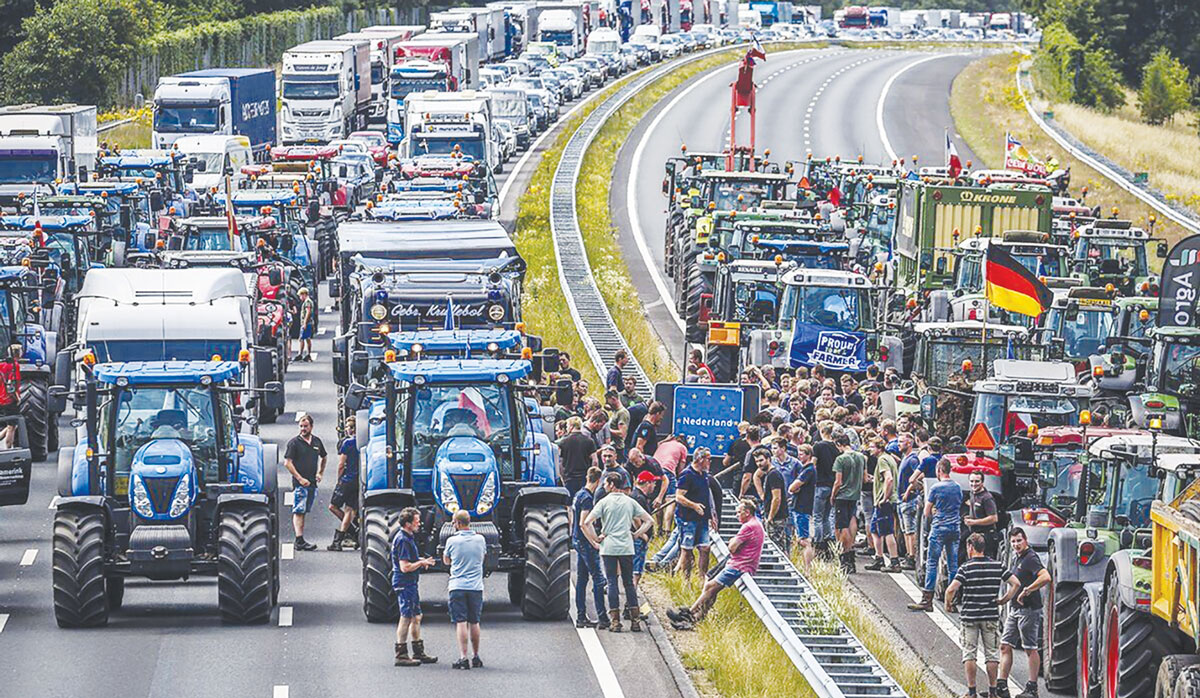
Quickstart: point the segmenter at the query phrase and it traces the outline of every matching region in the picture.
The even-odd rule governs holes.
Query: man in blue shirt
[[[622,371],[629,361],[628,352],[624,349],[618,349],[614,355],[614,366],[609,369],[606,378],[605,386],[606,390],[621,391],[624,386]]]
[[[698,568],[701,577],[706,577],[709,563],[710,537],[709,521],[717,521],[714,510],[709,471],[712,453],[706,447],[699,447],[694,452],[692,464],[683,470],[679,476],[675,495],[676,507],[679,523],[681,553],[677,568],[686,577],[690,577],[694,553],[698,550]]]
[[[900,464],[897,487],[900,498],[899,512],[902,531],[904,536],[906,557],[901,562],[902,569],[915,570],[915,552],[917,548],[917,515],[921,500],[919,484],[914,480],[914,474],[919,470],[920,458],[915,448],[915,441],[912,434],[905,432],[898,437]]]
[[[481,668],[483,664],[479,656],[481,630],[480,626],[483,603],[483,585],[484,563],[487,550],[486,540],[483,536],[471,530],[469,511],[459,510],[452,515],[455,533],[446,540],[443,562],[450,568],[448,587],[450,616],[455,625],[460,654],[460,659],[451,666],[455,669]],[[474,654],[468,659],[468,634]]]
[[[407,506],[399,515],[400,530],[393,540],[391,549],[392,575],[392,585],[397,598],[400,616],[397,628],[395,648],[395,666],[418,666],[424,663],[436,663],[438,657],[426,656],[420,634],[422,614],[420,603],[418,581],[420,571],[434,566],[436,561],[432,557],[421,558],[414,536],[421,528],[420,510]],[[410,659],[408,645],[410,637],[412,642],[412,654]]]
[[[925,584],[921,601],[909,604],[911,610],[931,612],[941,556],[945,551],[947,565],[947,582],[953,581],[958,569],[958,554],[961,535],[961,509],[963,498],[961,487],[951,479],[951,462],[944,458],[937,463],[937,482],[931,485],[927,482],[924,515],[931,521],[927,549]]]
[[[354,524],[358,507],[358,494],[359,450],[356,440],[356,418],[351,416],[346,419],[344,431],[346,436],[339,446],[338,481],[333,492],[328,509],[340,521],[331,544],[326,548],[331,551],[341,551],[345,543],[358,548],[357,533]]]
[[[576,555],[576,579],[575,583],[576,621],[576,628],[594,628],[607,629],[609,624],[607,616],[606,593],[607,582],[598,550],[592,546],[581,529],[581,525],[594,505],[596,491],[603,473],[601,469],[594,466],[587,471],[585,484],[575,495],[572,505],[572,538]],[[599,622],[589,621],[586,603],[586,594],[589,576],[592,582],[592,594]]]

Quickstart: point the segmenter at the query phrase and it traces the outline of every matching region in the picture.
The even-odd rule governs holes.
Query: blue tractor
[[[63,406],[53,404],[48,391],[52,381],[53,358],[58,348],[58,334],[52,327],[62,309],[58,306],[47,307],[43,302],[46,289],[43,275],[45,255],[41,251],[23,258],[28,264],[0,266],[0,346],[7,353],[12,346],[20,346],[19,410],[24,419],[28,434],[28,447],[34,462],[46,461],[48,453],[58,448],[57,416],[63,411]],[[0,253],[6,257],[10,249]]]
[[[53,593],[56,621],[64,628],[103,626],[123,602],[125,577],[136,576],[157,580],[178,580],[201,575],[216,576],[220,617],[228,623],[266,623],[277,600],[279,587],[276,447],[240,430],[246,424],[234,398],[258,391],[268,403],[282,399],[278,382],[256,391],[241,384],[242,367],[234,361],[154,361],[89,365],[84,361],[84,412],[77,446],[60,452],[58,471],[58,502],[53,531]]]
[[[459,509],[471,513],[473,529],[487,539],[486,573],[507,572],[509,598],[528,619],[561,619],[567,617],[570,568],[568,512],[570,495],[557,481],[551,440],[531,421],[524,394],[534,389],[523,381],[533,370],[530,361],[503,359],[443,359],[390,363],[382,391],[354,385],[347,395],[347,406],[361,413],[358,437],[361,449],[362,523],[359,542],[362,552],[364,613],[371,623],[396,619],[399,610],[391,584],[390,544],[399,529],[400,510],[413,505],[421,510],[425,537],[418,541],[423,553],[440,561],[445,542],[452,531],[450,517]]]

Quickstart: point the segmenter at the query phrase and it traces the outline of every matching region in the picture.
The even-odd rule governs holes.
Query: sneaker
[[[904,570],[909,570],[911,571],[916,569],[915,558],[911,557],[906,557],[901,561],[900,566]]]
[[[1030,682],[1026,684],[1025,690],[1013,697],[1014,698],[1038,698],[1038,691],[1036,682]]]
[[[871,563],[865,566],[864,569],[868,571],[880,571],[884,569],[885,562],[882,556],[876,556]]]
[[[318,546],[305,540],[304,538],[300,537],[295,539],[294,550],[309,551],[316,550]]]
[[[581,629],[590,628],[596,628],[598,624],[595,622],[590,620],[585,616],[580,616],[577,620],[575,624],[576,627]]]
[[[673,622],[695,622],[689,607],[681,607],[677,609],[668,609],[666,613],[669,619]]]
[[[472,668],[481,668],[484,666],[482,661],[478,655],[475,655],[471,660],[471,664]]]
[[[471,668],[471,661],[466,658],[462,658],[456,661],[451,665],[453,669],[457,669],[468,670]]]
[[[694,623],[690,621],[681,619],[677,621],[673,620],[670,621],[673,628],[679,631],[690,631],[694,630]]]

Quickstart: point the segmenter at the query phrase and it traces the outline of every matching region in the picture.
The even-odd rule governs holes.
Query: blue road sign
[[[738,438],[738,424],[743,420],[743,390],[737,387],[727,387],[678,385],[674,388],[673,433],[685,436],[690,450],[700,446],[707,447],[715,457],[726,455],[732,442]]]

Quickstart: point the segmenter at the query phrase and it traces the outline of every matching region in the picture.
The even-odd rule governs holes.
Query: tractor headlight
[[[186,513],[190,505],[190,489],[191,473],[187,472],[181,477],[173,497],[168,514],[170,518],[178,518]]]
[[[155,514],[153,507],[148,496],[147,490],[141,477],[136,475],[133,478],[133,488],[132,505],[136,513],[143,518],[152,518]]]
[[[387,307],[378,303],[371,306],[370,310],[370,314],[372,318],[378,321],[381,321],[387,317]]]
[[[504,306],[497,304],[491,304],[488,309],[488,315],[491,320],[495,322],[500,322],[504,317],[505,313]]]
[[[489,476],[486,480],[478,496],[477,503],[475,508],[477,513],[482,515],[490,511],[495,502],[496,486],[496,480],[494,476]]]
[[[452,483],[449,477],[443,472],[440,476],[440,500],[443,507],[452,514],[460,508],[458,503],[456,494]]]

